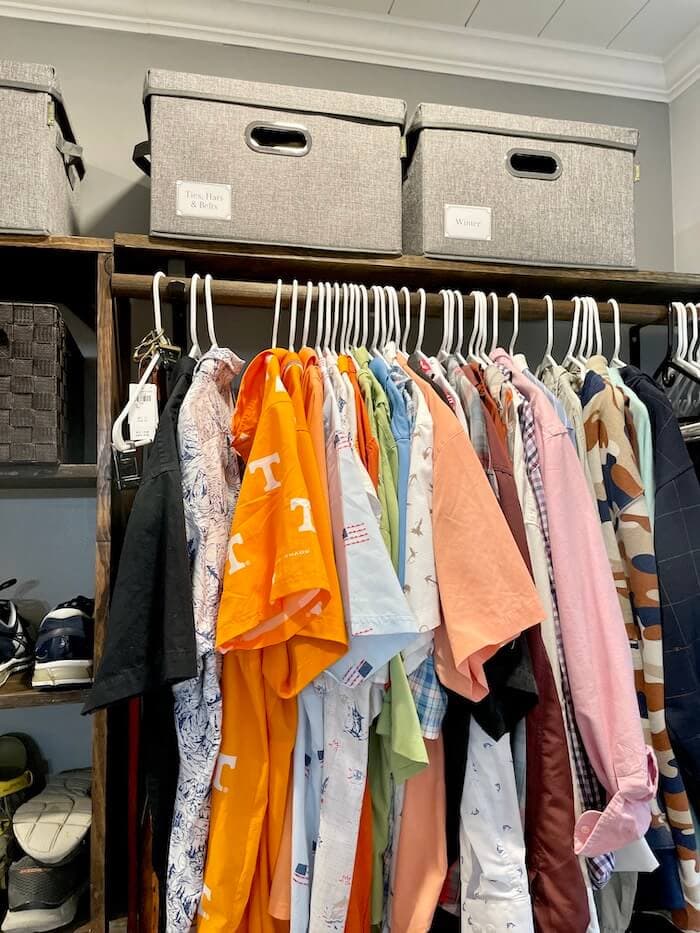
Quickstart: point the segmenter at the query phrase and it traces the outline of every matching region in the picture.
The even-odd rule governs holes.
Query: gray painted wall
[[[0,491],[0,581],[16,576],[18,584],[0,596],[9,596],[18,604],[21,614],[37,627],[47,611],[58,603],[80,594],[94,596],[96,515],[94,493],[88,490],[12,492]],[[37,743],[51,771],[89,766],[91,719],[81,716],[78,704],[34,709],[0,710],[0,734],[17,731],[31,735]]]
[[[700,172],[698,168],[698,153],[700,149],[700,81],[694,84],[672,102],[670,107],[675,254],[676,271],[700,272]]]
[[[75,127],[86,150],[88,173],[83,193],[83,233],[109,236],[114,232],[145,232],[148,225],[148,191],[146,182],[130,161],[133,144],[145,137],[141,97],[144,74],[148,66],[405,98],[411,108],[421,101],[473,106],[496,110],[632,126],[641,131],[640,153],[642,179],[637,187],[639,260],[640,268],[673,269],[669,111],[665,104],[401,69],[193,41],[3,19],[0,28],[0,58],[50,62],[57,67]]]

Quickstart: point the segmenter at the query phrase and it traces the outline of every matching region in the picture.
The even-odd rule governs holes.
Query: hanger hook
[[[201,350],[198,339],[197,328],[197,289],[200,278],[199,274],[193,273],[190,280],[190,292],[189,297],[190,301],[189,314],[189,325],[191,346],[189,354],[190,358],[198,360],[201,355]]]
[[[277,347],[279,320],[281,307],[282,285],[282,280],[281,278],[277,280],[275,297],[273,323],[272,337],[271,346],[273,349]],[[205,281],[205,288],[206,286],[206,279]]]
[[[453,290],[453,297],[456,302],[458,310],[457,313],[457,343],[455,347],[455,353],[461,360],[464,337],[464,303],[462,293],[458,290]]]
[[[308,336],[310,319],[310,315],[313,299],[313,283],[308,280],[306,287],[305,303],[303,319],[303,326],[301,344],[302,348],[308,346]]]
[[[418,353],[422,352],[422,346],[424,335],[427,298],[425,289],[419,287],[418,291],[419,299],[419,326],[416,344],[414,348],[414,353]]]
[[[316,336],[315,347],[318,355],[321,356],[321,348],[325,317],[325,286],[323,282],[318,282],[318,298],[317,317]]]
[[[513,356],[514,355],[516,343],[519,332],[519,320],[520,316],[519,301],[517,296],[513,291],[508,296],[512,303],[513,309],[513,329],[509,346],[509,355]]]
[[[157,271],[153,277],[152,288],[152,299],[155,325],[155,329],[158,334],[162,333],[162,317],[160,295],[160,281],[166,277],[164,271]]]
[[[207,325],[211,348],[218,349],[218,344],[215,332],[213,314],[212,287],[213,279],[211,275],[207,274],[204,281],[204,290]]]
[[[290,308],[289,341],[289,351],[294,352],[294,343],[296,335],[297,301],[298,303],[298,288],[299,290],[298,280],[294,279],[292,286],[292,294]]]
[[[407,355],[407,342],[410,331],[411,321],[411,294],[409,290],[405,285],[400,289],[400,293],[404,298],[405,325],[403,333],[401,337],[400,347],[401,351],[404,355]]]

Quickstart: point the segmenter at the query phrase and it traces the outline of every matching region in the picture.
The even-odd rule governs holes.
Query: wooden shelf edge
[[[385,275],[388,285],[403,281],[408,285],[441,283],[441,287],[460,282],[469,290],[487,283],[504,284],[523,294],[544,293],[549,290],[557,297],[569,297],[573,294],[591,294],[599,298],[635,296],[649,301],[651,296],[668,298],[700,298],[700,275],[642,270],[537,266],[499,262],[479,262],[456,259],[433,259],[422,256],[393,256],[322,250],[159,237],[116,233],[114,241],[116,272],[131,272],[130,261],[153,264],[158,256],[187,258],[237,273],[247,269],[243,276],[254,281],[262,269],[270,281],[279,274],[284,278],[292,269],[299,279],[307,275],[313,280],[324,275],[340,276],[345,273],[351,280],[379,280]]]
[[[0,463],[0,489],[13,488],[18,489],[47,488],[95,488],[97,480],[97,464],[63,464],[59,465],[19,464]]]
[[[0,234],[0,246],[21,247],[33,247],[39,249],[47,249],[68,251],[97,253],[102,252],[112,252],[112,240],[105,238],[101,238],[74,236],[39,236],[4,234]]]
[[[62,690],[47,690],[41,691],[32,688],[29,676],[16,679],[12,678],[0,688],[0,710],[6,709],[29,708],[67,704],[83,704],[87,697],[88,689]]]

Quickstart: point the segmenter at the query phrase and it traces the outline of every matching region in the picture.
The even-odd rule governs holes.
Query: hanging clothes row
[[[318,284],[315,342],[310,335],[315,290],[308,286],[297,346],[298,285],[292,285],[288,347],[277,347],[282,301],[279,281],[271,345],[245,367],[234,406],[231,386],[245,364],[231,351],[218,348],[209,306],[211,348],[201,355],[196,335],[197,287],[191,288],[191,355],[180,359],[127,526],[103,656],[87,710],[141,695],[148,785],[163,930],[179,931],[429,931],[627,931],[634,907],[667,910],[680,930],[700,931],[700,871],[693,811],[700,812],[697,739],[700,585],[696,564],[700,490],[669,402],[654,381],[620,359],[620,309],[613,300],[615,347],[607,361],[596,301],[574,298],[571,340],[561,365],[553,358],[554,308],[547,297],[547,347],[535,374],[518,350],[518,300],[508,352],[498,347],[499,299],[475,291],[474,323],[466,342],[463,295],[444,289],[442,343],[433,357],[423,352],[426,294],[420,289],[417,335],[411,352],[411,296],[407,289]]]

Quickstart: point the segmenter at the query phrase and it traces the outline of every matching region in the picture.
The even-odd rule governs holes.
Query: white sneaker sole
[[[14,658],[0,665],[0,687],[4,686],[11,676],[20,672],[31,669],[33,663],[31,658]]]
[[[86,660],[67,660],[35,664],[32,680],[32,686],[41,689],[46,689],[73,686],[78,687],[92,685],[92,661]]]

